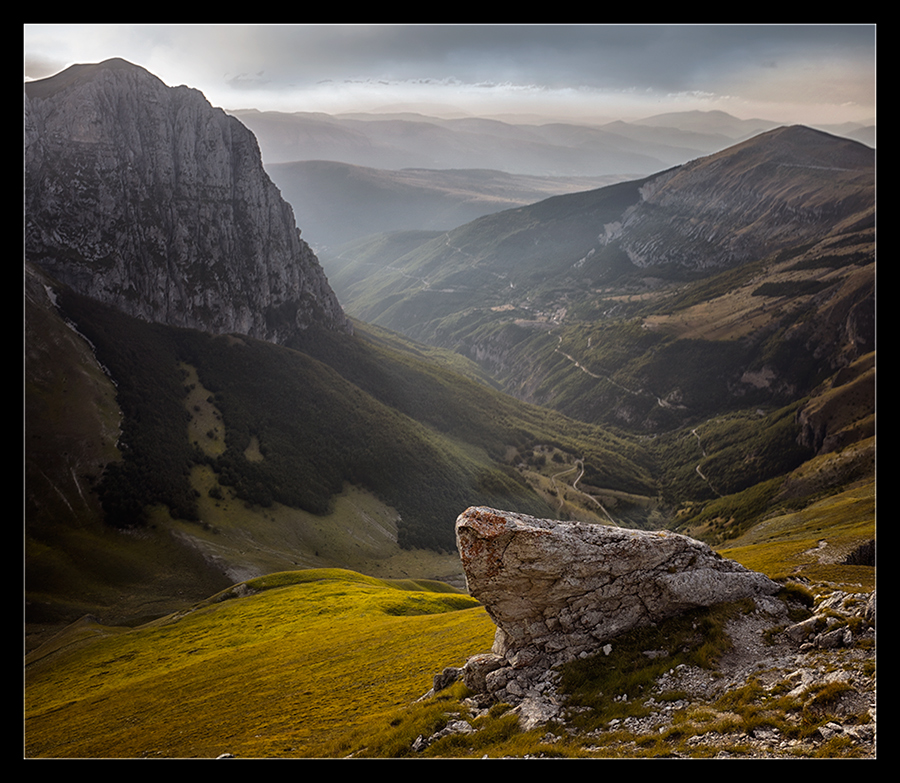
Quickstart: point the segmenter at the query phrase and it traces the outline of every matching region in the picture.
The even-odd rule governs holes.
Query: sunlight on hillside
[[[461,666],[468,656],[490,649],[495,628],[475,600],[461,594],[407,589],[343,571],[300,572],[299,581],[241,597],[200,606],[193,611],[89,642],[69,652],[64,644],[45,656],[42,649],[30,657],[26,667],[26,755],[30,757],[215,757],[228,751],[239,757],[315,757],[321,744],[339,742],[341,737],[420,697],[430,688],[432,676],[447,666]]]

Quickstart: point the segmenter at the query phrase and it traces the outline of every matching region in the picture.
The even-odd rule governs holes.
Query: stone
[[[462,669],[458,667],[447,667],[439,674],[434,675],[433,680],[433,692],[438,692],[448,687],[457,681],[462,673]]]
[[[555,719],[560,715],[561,709],[559,704],[548,699],[535,696],[528,696],[515,708],[522,730],[529,731],[537,726],[545,724]]]
[[[463,681],[466,687],[477,693],[486,691],[486,679],[488,675],[504,666],[504,661],[500,656],[490,653],[485,653],[470,657],[466,662],[463,668]]]
[[[635,627],[647,625],[687,610],[740,599],[768,596],[778,592],[779,584],[715,553],[708,545],[685,536],[664,531],[652,532],[557,520],[539,519],[516,513],[483,507],[471,507],[458,517],[456,524],[457,543],[470,594],[479,600],[498,627],[492,652],[514,667],[549,667],[600,651],[615,637]]]
[[[814,616],[794,624],[785,629],[784,634],[793,641],[799,643],[806,641],[814,634],[819,621],[818,617]]]

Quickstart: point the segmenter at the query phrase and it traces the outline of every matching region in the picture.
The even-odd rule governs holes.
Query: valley
[[[642,723],[651,686],[629,707],[591,702],[557,734],[520,732],[502,705],[475,711],[461,682],[422,701],[433,676],[491,648],[495,627],[484,607],[468,595],[453,524],[461,512],[474,505],[588,525],[686,534],[780,583],[785,610],[800,616],[797,594],[874,594],[875,586],[875,154],[868,145],[818,129],[715,116],[721,132],[700,131],[695,114],[599,128],[405,116],[221,111],[189,87],[170,88],[143,69],[118,58],[26,84],[25,357],[24,487],[26,756],[31,757],[398,757],[433,736],[427,755],[564,755],[708,755],[711,733],[738,756],[757,708],[695,695],[691,726],[659,738]],[[794,743],[774,755],[870,756],[874,745],[824,742],[819,728],[840,718],[849,728],[874,724],[874,608],[871,633],[844,617],[858,642],[839,655],[865,697],[821,712],[813,689],[780,704],[770,722]],[[471,743],[436,736],[458,712],[478,726]],[[726,646],[706,661],[687,642],[670,668],[728,660]],[[695,621],[744,628],[738,605]],[[802,656],[779,649],[787,666],[828,668],[807,649]],[[737,681],[755,668],[749,654],[728,675]],[[627,740],[599,727],[631,720]],[[647,678],[665,678],[636,646]],[[781,672],[769,676],[779,695],[789,690]],[[706,710],[729,714],[727,732]]]

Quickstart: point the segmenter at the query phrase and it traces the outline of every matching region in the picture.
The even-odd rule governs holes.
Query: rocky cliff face
[[[25,84],[25,258],[78,291],[146,320],[222,333],[235,332],[280,343],[313,324],[346,331],[350,326],[313,252],[301,238],[291,209],[264,171],[255,136],[236,119],[211,106],[200,92],[184,86],[171,88],[145,70],[119,59],[93,65],[76,65],[51,78]]]

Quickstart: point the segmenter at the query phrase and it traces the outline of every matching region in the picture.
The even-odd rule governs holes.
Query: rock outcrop
[[[721,557],[705,544],[682,535],[542,519],[481,507],[467,509],[456,521],[457,542],[470,594],[481,601],[498,628],[492,653],[510,665],[549,667],[600,651],[605,643],[634,627],[650,624],[686,610],[749,597],[766,597],[778,592],[779,586],[769,578]]]
[[[236,332],[283,344],[294,334],[313,325],[346,331],[350,326],[311,248],[302,240],[291,209],[263,169],[256,138],[239,120],[211,106],[199,91],[183,86],[170,88],[148,71],[116,58],[96,65],[76,65],[55,76],[25,84],[25,257],[77,291],[147,320],[219,333]]]

